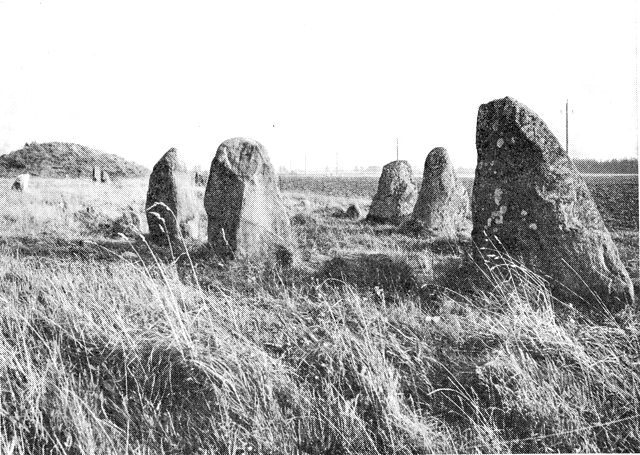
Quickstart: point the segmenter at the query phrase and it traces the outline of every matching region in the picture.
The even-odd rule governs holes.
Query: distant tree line
[[[603,161],[599,161],[594,159],[573,159],[574,162],[578,170],[583,173],[624,174],[638,174],[638,159],[615,159]]]
[[[579,172],[586,174],[638,174],[638,159],[616,159],[601,161],[593,159],[572,159]],[[208,178],[208,171],[198,167],[194,171],[194,182],[198,185],[206,186]],[[369,175],[379,175],[382,168],[379,166],[373,166],[365,167],[363,166],[354,168],[353,173],[359,173]],[[474,175],[475,168],[457,167],[456,172],[462,175]],[[278,175],[298,175],[300,172],[288,170],[285,166],[280,166],[278,170]],[[325,171],[328,175],[331,171],[328,167]]]

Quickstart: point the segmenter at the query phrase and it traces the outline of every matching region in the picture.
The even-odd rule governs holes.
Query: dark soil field
[[[638,175],[588,175],[584,178],[609,229],[638,230]],[[303,192],[320,194],[333,197],[372,198],[376,191],[378,178],[372,177],[341,177],[319,176],[280,176],[280,189],[285,192]],[[473,184],[473,178],[462,176],[461,179],[471,195]],[[422,178],[416,180],[421,183]]]

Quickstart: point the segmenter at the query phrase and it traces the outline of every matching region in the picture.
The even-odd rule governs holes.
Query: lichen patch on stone
[[[497,206],[501,205],[500,204],[503,193],[503,190],[500,188],[496,188],[494,191],[494,201]]]

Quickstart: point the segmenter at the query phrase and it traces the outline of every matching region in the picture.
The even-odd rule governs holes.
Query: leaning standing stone
[[[19,175],[18,175],[12,186],[12,189],[15,190],[19,191],[24,192],[28,191],[29,187],[30,175],[28,174],[21,174]]]
[[[453,165],[445,148],[438,147],[433,149],[428,155],[425,161],[423,179],[417,202],[413,210],[411,219],[407,224],[406,228],[420,234],[425,234],[440,237],[454,238],[460,233],[466,231],[468,236],[471,227],[470,216],[470,201],[467,191],[458,179]]]
[[[176,148],[171,148],[155,165],[150,176],[146,204],[146,211],[149,230],[151,240],[157,243],[164,243],[168,239],[173,243],[180,242],[180,235],[185,238],[198,238],[199,214],[197,207],[197,197],[193,189],[190,176],[187,171],[186,166],[180,160]]]
[[[547,276],[555,290],[564,295],[576,294],[588,301],[594,301],[593,293],[597,294],[610,309],[616,309],[625,303],[633,302],[633,289],[631,281],[608,231],[584,181],[565,151],[544,122],[532,111],[514,99],[507,97],[480,106],[478,113],[476,143],[478,155],[472,202],[473,214],[473,239],[477,248],[476,257],[490,263],[498,261],[498,256],[491,253],[495,249],[505,251],[522,260],[532,269]]]
[[[208,218],[208,240],[218,255],[225,258],[247,258],[267,261],[275,257],[277,261],[285,264],[291,262],[293,251],[293,237],[287,212],[277,185],[278,181],[266,151],[261,144],[254,140],[242,138],[233,138],[225,141],[220,145],[212,162],[204,199],[204,203]]]
[[[412,174],[412,169],[408,162],[403,160],[398,160],[385,165],[378,183],[378,188],[373,200],[368,214],[365,220],[376,222],[386,222],[398,224],[408,218],[412,211],[417,198],[417,192],[415,183]]]
[[[101,177],[100,179],[102,183],[110,183],[111,181],[110,177],[107,171],[103,170],[101,172]]]

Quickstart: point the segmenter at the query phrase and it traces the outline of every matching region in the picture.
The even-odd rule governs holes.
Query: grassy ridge
[[[640,336],[635,312],[607,317],[596,323],[554,301],[539,278],[513,263],[508,272],[483,276],[463,266],[463,245],[430,242],[396,234],[391,227],[373,227],[329,217],[335,198],[288,192],[286,202],[292,212],[301,211],[299,200],[306,196],[313,207],[295,227],[301,248],[311,255],[354,255],[358,258],[375,253],[391,257],[390,272],[409,266],[417,285],[401,292],[376,276],[347,276],[345,280],[325,279],[304,268],[291,273],[245,264],[219,267],[203,244],[188,244],[189,258],[178,244],[173,253],[149,249],[142,238],[110,239],[107,224],[130,205],[139,210],[145,193],[145,182],[124,182],[103,193],[100,185],[35,180],[33,194],[0,193],[0,231],[5,245],[0,246],[0,348],[5,361],[0,364],[0,445],[5,453],[190,453],[201,450],[211,453],[372,453],[605,451],[637,451],[640,446]],[[92,216],[70,224],[76,213],[86,213],[92,206]],[[463,286],[461,277],[476,279]]]
[[[64,178],[91,177],[93,167],[97,166],[109,172],[111,178],[133,178],[150,174],[148,169],[114,154],[106,154],[92,148],[77,144],[60,142],[38,143],[27,143],[22,149],[0,156],[0,177],[12,177],[18,174],[27,173],[35,176]]]

